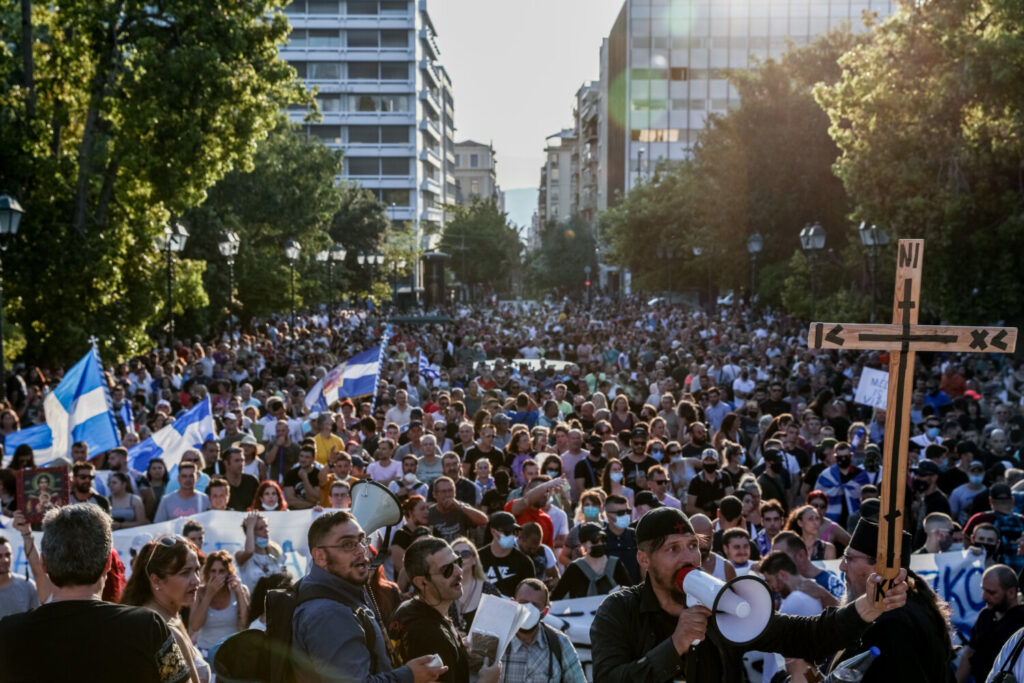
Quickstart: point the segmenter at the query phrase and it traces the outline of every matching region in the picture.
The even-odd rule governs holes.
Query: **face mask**
[[[930,427],[926,429],[926,433],[929,439],[934,440],[939,436],[940,430],[938,427]]]
[[[626,514],[615,516],[614,524],[619,528],[622,529],[628,528],[630,521],[630,515]]]
[[[915,479],[913,482],[912,487],[915,492],[922,492],[926,491],[929,487],[929,482],[925,480],[919,479]]]
[[[952,543],[949,548],[948,551],[954,552],[958,552],[964,550],[964,545],[961,541],[957,543]]]
[[[599,518],[600,510],[597,506],[589,505],[585,505],[583,508],[583,515],[586,520],[596,520]]]
[[[951,534],[947,534],[939,540],[939,546],[940,552],[945,552],[949,550],[952,545],[953,541]]]
[[[839,467],[843,469],[847,468],[851,465],[852,457],[850,456],[836,456],[836,463]]]
[[[663,461],[664,453],[662,450],[653,450],[650,454],[652,458],[659,462]]]
[[[255,538],[255,546],[262,549],[268,548],[269,544],[269,538],[259,537]]]
[[[975,546],[982,548],[985,552],[987,557],[993,557],[996,555],[998,547],[996,544],[975,543]]]
[[[589,555],[595,558],[599,558],[606,555],[607,548],[605,543],[600,543],[598,544],[593,544],[590,549]]]
[[[717,464],[713,463],[702,463],[702,468],[705,472],[710,473],[714,473],[718,469]]]
[[[498,540],[499,544],[502,548],[509,549],[513,548],[516,540],[514,535],[510,535],[502,534]]]
[[[680,463],[684,460],[683,456],[679,455],[680,456],[671,456],[670,461],[673,463]]]
[[[619,483],[622,481],[624,476],[622,472],[613,472],[609,474],[612,482]]]
[[[969,475],[969,482],[972,484],[983,484],[984,480],[984,474],[978,475]]]
[[[277,505],[268,505],[267,503],[263,503],[261,504],[264,510],[268,511],[272,511],[277,509]]]
[[[538,624],[542,616],[541,612],[534,605],[529,603],[524,604],[520,604],[527,610],[529,614],[526,619],[520,627],[520,631],[528,632],[533,630]]]
[[[547,475],[553,478],[557,478],[560,474],[558,470],[547,470]]]

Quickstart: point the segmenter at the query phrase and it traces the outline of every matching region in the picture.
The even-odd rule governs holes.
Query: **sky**
[[[496,151],[498,181],[504,191],[533,189],[506,195],[506,208],[513,223],[526,226],[536,206],[536,194],[546,137],[572,125],[572,113],[575,93],[582,84],[599,78],[601,41],[607,36],[623,4],[623,0],[429,0],[428,9],[437,31],[442,63],[452,78],[455,104],[456,141],[471,139],[483,143],[492,142]]]

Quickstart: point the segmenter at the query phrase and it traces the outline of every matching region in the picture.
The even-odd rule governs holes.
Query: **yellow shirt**
[[[340,437],[335,434],[329,434],[326,438],[318,433],[314,438],[316,449],[316,461],[322,465],[326,465],[332,449],[339,451],[344,451],[346,447],[346,442]]]

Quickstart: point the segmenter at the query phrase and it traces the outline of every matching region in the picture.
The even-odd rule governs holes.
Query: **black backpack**
[[[266,598],[266,631],[248,629],[226,639],[217,651],[213,667],[219,680],[243,683],[294,683],[298,671],[315,670],[314,662],[292,648],[292,618],[296,609],[304,602],[317,599],[329,599],[344,604],[352,610],[363,628],[371,660],[371,671],[377,671],[379,663],[376,653],[376,633],[373,613],[365,605],[351,603],[329,589],[314,584],[303,587],[301,580],[289,588],[268,591]]]

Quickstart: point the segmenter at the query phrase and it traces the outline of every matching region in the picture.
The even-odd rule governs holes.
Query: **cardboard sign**
[[[886,410],[889,376],[886,372],[865,367],[862,371],[854,399],[856,403]]]

